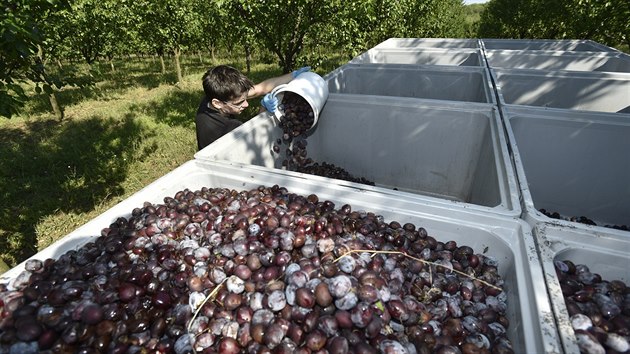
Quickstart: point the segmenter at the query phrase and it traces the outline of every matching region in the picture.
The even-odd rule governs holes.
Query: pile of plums
[[[313,194],[304,197],[276,185],[241,191],[223,188],[184,189],[160,204],[145,203],[101,230],[101,234],[80,248],[66,252],[55,260],[29,260],[24,271],[13,282],[0,286],[0,353],[97,353],[430,353],[513,353],[512,346],[507,336],[506,297],[496,260],[453,241],[441,241],[411,223],[388,222],[373,212],[354,210],[347,204],[338,206]]]
[[[625,283],[619,280],[606,281],[602,279],[601,275],[591,272],[587,265],[576,264],[569,260],[554,262],[571,324],[574,330],[578,345],[582,353],[625,353],[630,352],[630,290]]]
[[[597,226],[597,224],[592,220],[585,216],[573,217],[564,217],[557,212],[552,212],[542,208],[538,210],[548,217],[555,219],[570,221],[590,225]],[[630,231],[630,228],[626,225],[604,225],[604,227],[616,229],[626,231]]]
[[[306,165],[302,166],[298,166],[297,172],[305,173],[332,178],[354,182],[374,186],[375,183],[365,178],[361,177],[355,177],[348,172],[344,169],[333,164],[324,162],[322,163],[313,163]]]
[[[314,113],[306,100],[301,96],[295,93],[288,91],[284,92],[281,104],[279,108],[283,114],[280,122],[280,126],[285,134],[287,134],[291,137],[297,137],[306,133],[312,126],[314,122]]]
[[[343,168],[327,162],[317,163],[308,157],[307,146],[306,133],[312,126],[314,122],[314,113],[311,107],[305,99],[301,96],[292,92],[285,92],[282,101],[280,109],[283,113],[280,123],[280,127],[283,133],[281,138],[278,138],[273,144],[272,149],[276,154],[284,153],[284,158],[281,165],[289,170],[304,173],[343,180],[370,185],[375,185],[375,183],[362,177],[355,177]],[[288,147],[283,151],[281,147],[283,143]]]

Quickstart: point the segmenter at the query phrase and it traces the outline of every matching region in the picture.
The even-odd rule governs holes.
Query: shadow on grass
[[[60,124],[53,120],[32,122],[25,129],[11,128],[0,128],[0,157],[0,244],[7,264],[16,264],[37,252],[36,225],[46,216],[56,213],[78,213],[90,211],[103,200],[123,193],[122,184],[126,177],[132,163],[149,155],[153,151],[138,151],[139,140],[154,134],[138,124],[131,114],[119,120],[107,119],[97,116],[82,120]]]
[[[71,106],[87,100],[99,100],[104,101],[116,98],[130,88],[137,87],[152,89],[164,84],[173,85],[177,83],[176,71],[170,67],[164,75],[158,70],[156,64],[151,62],[151,59],[146,59],[144,63],[135,63],[127,65],[120,65],[116,72],[112,72],[103,65],[92,71],[93,76],[84,75],[74,78],[81,82],[84,86],[67,86],[62,90],[55,92],[59,103],[62,107]],[[179,118],[168,118],[167,114],[163,121],[175,121],[172,123],[183,125],[176,121],[182,121],[194,116],[202,94],[201,79],[203,72],[213,65],[203,64],[190,59],[181,64],[184,75],[199,72],[199,90],[195,95],[199,97],[181,103],[174,93],[167,104],[179,103],[192,104],[193,110],[181,112],[186,115]],[[33,94],[25,115],[37,115],[51,112],[51,107],[46,94]],[[281,70],[268,68],[252,70],[250,78],[256,83],[275,76],[281,75]],[[159,114],[169,113],[168,106],[155,113]],[[226,64],[240,68],[242,63],[231,62]],[[71,70],[67,69],[63,70],[70,75]],[[184,92],[183,96],[187,96],[190,92]],[[249,116],[248,111],[241,116]],[[89,81],[92,85],[86,85]],[[186,100],[186,97],[180,98]]]
[[[149,103],[137,104],[133,104],[128,108],[133,114],[138,113],[146,114],[153,118],[156,122],[166,124],[171,126],[194,127],[195,121],[195,114],[201,99],[202,92],[186,90],[174,90],[170,92],[158,102],[153,101]]]
[[[56,93],[59,104],[63,107],[71,106],[87,100],[106,100],[113,99],[122,94],[127,90],[134,87],[142,87],[148,89],[153,89],[163,84],[174,84],[177,82],[176,73],[169,73],[163,74],[159,72],[152,72],[136,73],[124,71],[119,71],[115,73],[102,73],[90,79],[84,77],[80,79],[84,84],[84,86],[67,86]],[[26,114],[39,114],[51,112],[51,106],[46,94],[34,94],[31,98],[31,102]],[[91,82],[91,85],[87,85],[86,82]]]

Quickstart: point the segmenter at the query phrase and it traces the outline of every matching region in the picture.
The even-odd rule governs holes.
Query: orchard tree
[[[198,41],[201,35],[201,18],[192,0],[166,0],[166,9],[170,14],[167,22],[161,25],[167,30],[170,47],[173,51],[178,82],[182,82],[183,78],[180,61],[181,51],[195,45]]]
[[[468,38],[473,38],[477,37],[479,25],[481,14],[484,10],[487,4],[470,4],[464,6],[464,15],[465,21],[463,25],[464,31],[464,35],[461,37]]]
[[[365,15],[358,11],[353,14],[360,16],[357,20],[361,25],[367,35],[365,39],[365,47],[370,48],[391,37],[399,37],[404,31],[404,20],[406,9],[405,8],[406,2],[394,0],[370,0],[365,3],[364,7],[358,7],[365,9]]]
[[[174,55],[174,59],[178,82],[183,81],[180,59],[181,51],[190,47],[200,42],[201,34],[201,24],[202,18],[198,10],[198,2],[191,0],[140,0],[134,2],[134,12],[141,20],[138,30],[141,37],[148,43],[161,58],[163,72],[165,68],[163,61],[164,54],[170,52]]]
[[[530,38],[569,39],[591,39],[611,46],[630,45],[630,3],[626,0],[559,0],[551,2],[544,0],[491,0],[482,14],[479,29],[479,37],[514,38],[521,39]]]
[[[630,47],[630,2],[626,0],[574,0],[575,4],[570,9],[572,16],[570,16],[572,27],[571,35],[575,38],[587,38],[613,46],[617,46],[623,44]]]
[[[110,65],[111,70],[115,71],[113,60],[116,57],[135,52],[133,45],[137,45],[137,34],[134,30],[134,18],[132,8],[133,1],[123,0],[114,0],[113,2],[109,1],[101,1],[102,5],[109,14],[107,21],[107,25],[102,56],[106,57]]]
[[[355,5],[348,14],[358,26],[354,31],[353,36],[357,37],[358,42],[362,42],[361,51],[370,48],[391,37],[401,37],[405,30],[405,19],[408,15],[406,6],[408,1],[388,0],[361,0]]]
[[[159,57],[161,66],[161,73],[166,74],[166,67],[164,61],[164,56],[168,49],[168,31],[162,28],[161,24],[168,15],[162,9],[157,2],[146,0],[134,1],[132,8],[132,12],[135,24],[134,30],[137,34],[142,46],[148,48],[151,52]]]
[[[371,30],[365,30],[370,27],[373,20],[370,1],[360,0],[347,0],[333,13],[328,21],[320,25],[321,30],[317,33],[309,34],[305,37],[305,42],[308,46],[311,52],[307,54],[309,63],[318,63],[324,61],[324,56],[314,50],[324,47],[329,54],[331,49],[339,51],[350,59],[370,47],[368,43],[375,41],[373,38],[379,35],[374,35]]]
[[[370,48],[389,38],[396,37],[460,37],[464,35],[464,26],[463,5],[461,0],[347,0],[333,17],[333,21],[327,25],[323,38],[324,42],[335,48],[343,48],[353,56]]]
[[[431,38],[452,38],[465,36],[465,27],[464,6],[462,0],[433,0],[429,1],[417,0],[409,0],[409,4],[406,7],[409,14],[404,17],[407,20],[405,37]]]
[[[30,7],[32,3],[28,1],[15,1],[3,7],[4,11],[0,13],[0,33],[2,40],[0,44],[0,115],[10,117],[17,113],[19,108],[23,106],[27,96],[20,84],[37,72],[38,67],[34,64],[38,45],[42,40],[31,16]]]
[[[137,37],[134,29],[135,23],[131,6],[133,2],[126,0],[76,0],[72,6],[72,10],[67,12],[58,22],[62,23],[65,30],[65,38],[74,52],[79,53],[85,62],[91,66],[100,58],[106,58],[112,71],[115,71],[113,60],[116,56],[129,53],[131,43],[137,43]]]
[[[73,49],[80,53],[84,60],[90,65],[102,57],[107,58],[112,71],[116,71],[113,62],[114,57],[123,54],[128,49],[128,44],[136,42],[133,29],[134,21],[131,6],[133,2],[125,0],[79,0],[73,4],[73,10],[69,17],[68,23],[69,33],[68,37]]]
[[[239,39],[238,35],[231,25],[232,21],[229,19],[224,7],[222,7],[220,2],[216,0],[197,0],[197,10],[200,21],[200,36],[199,41],[201,47],[207,49],[211,54],[212,63],[216,62],[215,52],[217,48]]]
[[[317,38],[324,25],[330,21],[335,13],[339,10],[342,4],[341,0],[324,1],[312,0],[268,0],[260,1],[236,0],[226,0],[229,12],[242,21],[240,25],[250,29],[258,43],[276,55],[280,66],[285,73],[289,72],[295,67],[297,59],[303,48],[305,37]]]
[[[110,11],[114,5],[112,0],[79,0],[73,2],[72,11],[68,12],[67,27],[69,33],[67,37],[73,49],[80,53],[85,62],[90,66],[103,54],[111,36],[110,32],[114,26],[113,19],[116,15]]]
[[[530,0],[491,0],[488,4],[486,9],[481,16],[481,21],[479,29],[479,36],[489,38],[514,38],[518,39],[528,37],[529,28],[523,25],[528,22],[526,9],[529,4]]]
[[[41,20],[46,18],[50,15],[69,7],[68,3],[64,0],[6,0],[3,6],[3,10],[0,14],[0,69],[0,115],[10,118],[19,112],[27,98],[27,94],[22,88],[21,84],[27,82],[33,82],[38,92],[44,91],[48,96],[58,118],[63,120],[63,111],[57,103],[54,88],[60,88],[66,84],[58,77],[51,75],[45,70],[43,50],[45,46],[46,35]]]

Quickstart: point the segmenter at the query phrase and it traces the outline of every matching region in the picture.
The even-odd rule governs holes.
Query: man
[[[201,102],[196,115],[196,131],[198,150],[202,149],[224,135],[241,125],[243,123],[235,117],[243,112],[249,105],[247,100],[253,98],[265,95],[260,104],[272,114],[277,108],[278,103],[276,98],[269,94],[278,85],[287,83],[300,74],[310,70],[310,67],[303,67],[291,73],[268,79],[256,84],[235,68],[225,65],[220,65],[210,69],[203,75],[202,84],[205,95]]]

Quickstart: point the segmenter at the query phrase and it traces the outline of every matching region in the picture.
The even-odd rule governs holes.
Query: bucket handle
[[[270,114],[276,123],[279,125],[282,117],[282,113],[281,113],[279,108],[278,107],[273,114]],[[277,93],[281,90],[288,86],[288,84],[281,84],[277,86],[269,93],[273,96],[276,97]]]

